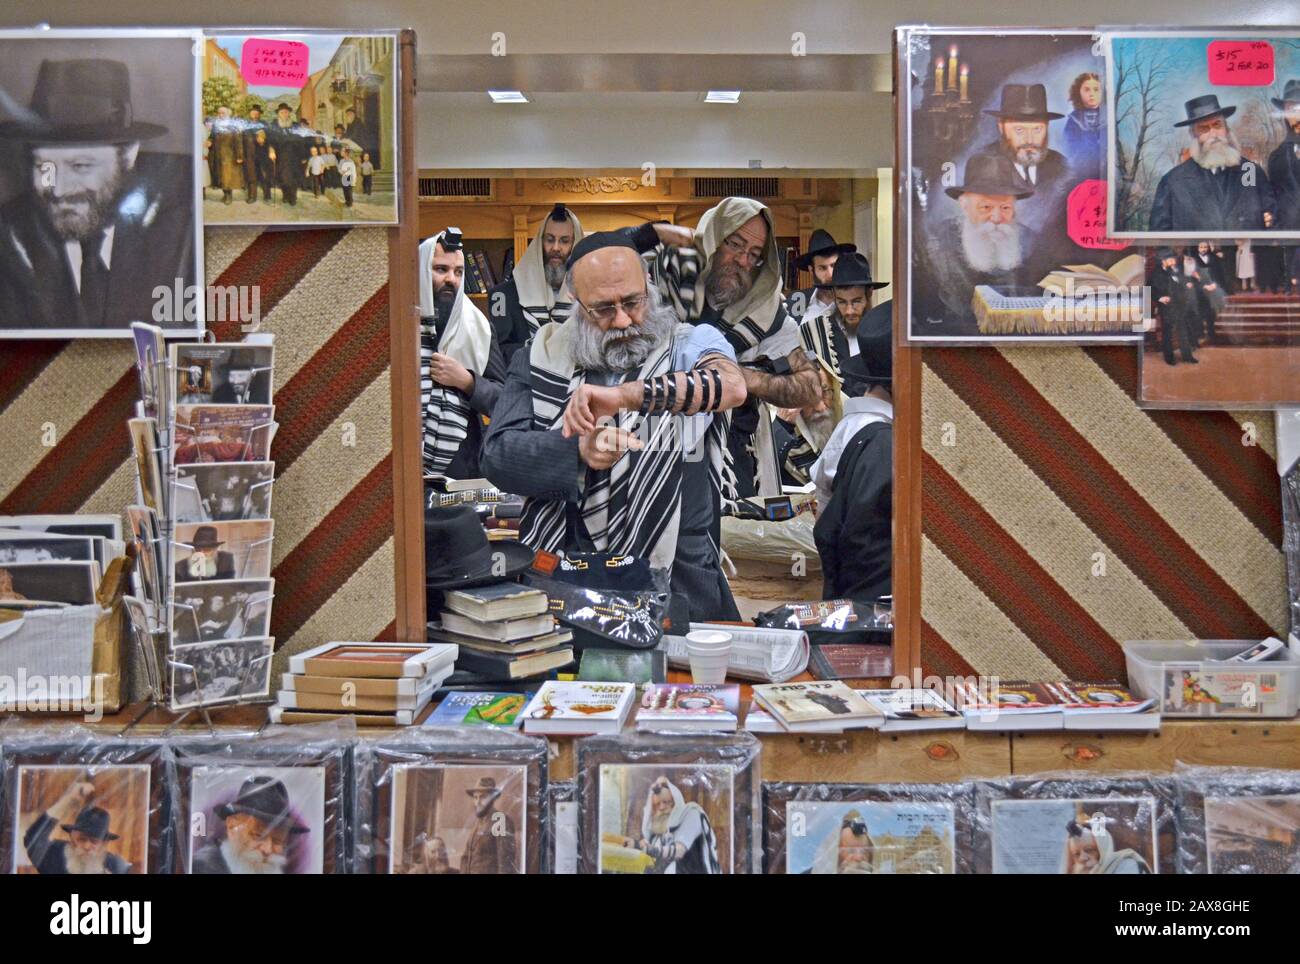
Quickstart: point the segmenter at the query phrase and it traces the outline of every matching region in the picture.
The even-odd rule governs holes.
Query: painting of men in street
[[[390,34],[354,36],[312,33],[218,35],[206,38],[202,74],[202,203],[205,223],[258,225],[389,224],[397,222],[396,183],[397,150],[395,36]]]

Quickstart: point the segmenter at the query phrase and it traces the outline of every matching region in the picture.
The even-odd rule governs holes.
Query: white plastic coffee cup
[[[693,682],[700,684],[717,684],[725,682],[732,646],[732,635],[726,632],[711,630],[701,630],[689,633],[686,637],[686,645]]]

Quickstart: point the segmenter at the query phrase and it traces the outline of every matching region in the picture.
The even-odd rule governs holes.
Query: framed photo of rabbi
[[[1293,27],[1288,31],[1229,32],[1169,31],[1106,32],[1109,217],[1112,237],[1197,241],[1219,238],[1236,245],[1253,240],[1300,238],[1300,36]]]
[[[903,340],[915,344],[1093,343],[1137,340],[1143,328],[1142,263],[1105,234],[1104,62],[1091,31],[1000,30],[993,32],[956,28],[904,27],[897,29],[898,101],[898,256]]]
[[[0,32],[0,59],[5,65],[0,101],[0,338],[129,337],[132,321],[150,321],[175,334],[196,335],[203,331],[202,315],[186,318],[157,293],[191,290],[202,283],[202,236],[197,209],[196,120],[200,33],[174,30],[46,30]]]

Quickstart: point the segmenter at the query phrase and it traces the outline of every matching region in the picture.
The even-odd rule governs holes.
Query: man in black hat
[[[190,872],[194,874],[284,874],[291,860],[295,837],[310,833],[310,828],[299,823],[294,814],[288,789],[282,781],[270,776],[256,776],[246,779],[234,801],[215,807],[214,814],[221,822],[222,835],[209,834],[210,838],[192,855]],[[197,846],[201,835],[195,834],[190,841],[190,847]]]
[[[574,245],[566,284],[578,306],[567,322],[544,325],[512,362],[484,442],[482,464],[485,475],[501,489],[527,496],[520,529],[520,541],[535,549],[610,552],[648,558],[653,566],[671,571],[672,588],[691,599],[691,619],[739,618],[720,565],[719,504],[726,420],[720,415],[745,401],[746,384],[727,338],[711,325],[681,325],[676,312],[649,283],[636,241],[623,232],[598,232]]]
[[[892,301],[885,301],[868,312],[857,329],[858,352],[846,362],[844,392],[851,397],[844,403],[843,416],[810,474],[817,488],[818,512],[814,533],[823,573],[823,598],[875,599],[892,593],[892,491],[893,469],[892,428]]]
[[[199,581],[233,579],[237,577],[233,553],[219,550],[224,543],[218,539],[218,530],[213,526],[198,526],[192,542],[188,544],[191,554],[175,563],[175,583]]]
[[[1286,130],[1286,136],[1270,155],[1268,163],[1268,174],[1275,201],[1276,228],[1286,231],[1300,231],[1300,78],[1287,80],[1282,98],[1270,98],[1273,105],[1278,110]],[[1294,293],[1300,289],[1300,280],[1297,269],[1300,265],[1300,246],[1292,245],[1283,249],[1282,257],[1285,271],[1284,289]]]
[[[817,357],[821,364],[824,393],[815,404],[801,409],[780,411],[774,425],[784,473],[793,484],[805,484],[809,481],[808,470],[819,455],[836,424],[840,408],[836,402],[844,375],[844,364],[858,353],[857,333],[861,319],[870,307],[872,291],[885,287],[889,282],[874,282],[867,257],[855,252],[839,258],[825,287],[833,295],[832,313],[804,319],[800,324],[800,337],[805,349]]]
[[[557,202],[540,227],[538,233],[514,268],[509,278],[489,290],[488,314],[507,363],[541,325],[566,318],[572,306],[563,287],[566,264],[574,245],[583,238],[583,230],[576,214]]]
[[[267,136],[268,126],[262,118],[262,105],[253,102],[248,109],[248,117],[242,124],[241,131],[246,201],[249,205],[255,202],[260,188],[265,203],[270,203],[274,169],[270,157],[270,143]]]
[[[1234,105],[1221,106],[1216,95],[1208,94],[1185,101],[1186,118],[1173,125],[1190,129],[1189,156],[1163,175],[1158,183],[1150,214],[1148,229],[1152,232],[1235,231],[1244,233],[1273,228],[1275,220],[1275,202],[1269,178],[1263,167],[1245,158],[1227,120],[1237,111]]]
[[[1019,204],[1033,193],[1017,173],[1010,160],[998,155],[976,154],[967,161],[963,183],[945,188],[948,195],[959,202],[960,213],[926,229],[915,272],[915,327],[921,334],[978,335],[972,301],[976,286],[987,285],[1002,289],[1033,285],[1045,275],[1040,259],[1039,235],[1019,221]]]
[[[281,102],[277,105],[275,117],[268,126],[269,157],[275,166],[275,182],[280,188],[283,202],[291,206],[296,205],[298,191],[303,172],[303,164],[308,155],[311,131],[296,123],[291,109],[287,103]]]
[[[999,138],[981,149],[978,153],[1005,158],[1010,161],[1021,185],[1032,193],[1032,200],[1023,206],[1018,219],[1040,234],[1053,240],[1066,238],[1066,199],[1076,180],[1064,155],[1049,146],[1049,122],[1063,118],[1063,114],[1048,110],[1046,89],[1043,84],[1007,84],[1002,87],[1000,108],[983,111],[997,119]]]
[[[466,792],[474,803],[475,823],[461,857],[460,874],[521,874],[518,852],[517,828],[512,816],[496,807],[502,793],[494,778],[485,776]]]
[[[71,785],[52,806],[31,823],[24,834],[23,842],[28,858],[39,874],[51,875],[68,874],[127,874],[132,866],[120,856],[108,852],[106,845],[119,839],[119,835],[111,832],[111,815],[103,808],[90,805],[96,789],[89,781],[79,780]],[[69,836],[67,841],[51,840],[52,834],[57,827]]]
[[[1148,280],[1154,308],[1160,319],[1162,352],[1165,362],[1172,366],[1177,364],[1173,350],[1177,347],[1185,363],[1198,364],[1194,354],[1196,343],[1194,333],[1198,315],[1197,289],[1195,279],[1185,274],[1180,264],[1181,259],[1171,247],[1162,247],[1157,252],[1156,263]]]
[[[223,204],[233,204],[233,192],[236,187],[246,187],[246,177],[242,123],[236,120],[229,105],[221,104],[212,120],[208,142],[209,156],[213,174],[213,186],[221,189]]]
[[[239,349],[232,349],[219,369],[220,381],[213,389],[212,403],[233,404],[270,403],[269,379],[270,372],[258,369],[254,362],[255,357],[253,353]]]
[[[786,310],[796,322],[831,312],[834,306],[834,297],[828,286],[835,266],[841,255],[856,252],[856,246],[850,243],[838,244],[829,232],[819,228],[812,232],[807,250],[797,259],[796,264],[800,270],[811,270],[814,276],[814,286],[798,290],[787,299]]]
[[[0,136],[23,145],[27,187],[0,208],[0,326],[27,329],[126,328],[131,321],[154,319],[165,326],[185,323],[183,318],[159,318],[155,313],[155,289],[195,284],[194,265],[192,155],[141,152],[141,143],[167,133],[167,127],[138,120],[133,110],[128,67],[119,61],[85,59],[41,62],[28,112],[0,126]]]

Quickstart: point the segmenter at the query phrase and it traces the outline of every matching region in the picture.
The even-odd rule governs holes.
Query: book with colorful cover
[[[533,693],[465,692],[451,692],[441,701],[423,725],[427,727],[464,726],[489,726],[511,729],[517,727],[521,720],[520,714],[531,698]]]
[[[824,681],[757,685],[753,687],[753,698],[787,730],[796,731],[833,723],[845,729],[860,728],[879,728],[885,721],[884,714],[841,681]]]
[[[636,726],[639,731],[669,732],[678,731],[735,732],[738,727],[740,688],[737,684],[653,684],[645,687],[637,712]]]
[[[524,711],[524,730],[529,733],[554,733],[575,734],[616,733],[621,729],[632,707],[636,691],[635,684],[621,682],[599,683],[580,681],[545,681]]]
[[[1049,684],[1061,701],[1064,729],[1094,730],[1159,730],[1161,716],[1155,708],[1155,700],[1138,698],[1127,688],[1115,682],[1092,683],[1086,682],[1067,681]]]

